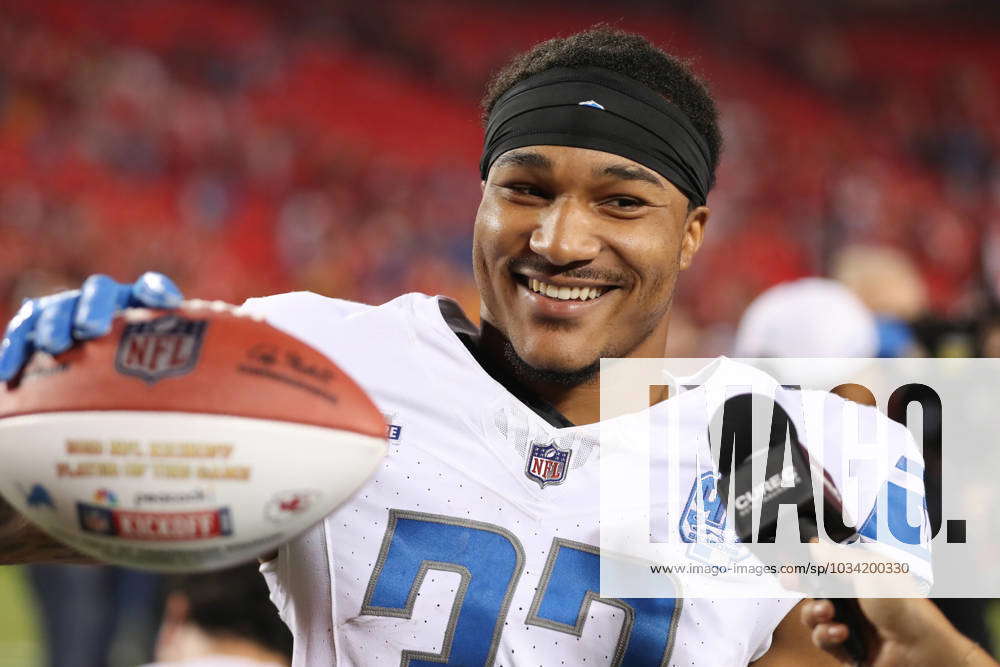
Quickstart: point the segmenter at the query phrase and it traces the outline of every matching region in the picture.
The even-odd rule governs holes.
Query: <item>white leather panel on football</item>
[[[0,446],[5,456],[0,472],[0,492],[22,513],[53,536],[81,552],[107,562],[149,570],[186,572],[224,568],[270,551],[317,522],[356,491],[375,470],[386,453],[386,439],[356,432],[291,422],[224,415],[149,411],[81,411],[31,414],[0,419]]]

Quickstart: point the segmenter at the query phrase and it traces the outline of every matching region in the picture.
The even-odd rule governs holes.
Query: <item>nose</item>
[[[530,239],[530,250],[548,260],[552,265],[563,266],[577,262],[594,260],[600,252],[602,243],[596,232],[591,215],[585,207],[570,198],[557,200],[541,219],[539,224],[532,232]]]

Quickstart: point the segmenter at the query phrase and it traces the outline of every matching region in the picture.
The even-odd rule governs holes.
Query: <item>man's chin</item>
[[[598,374],[600,367],[600,357],[596,358],[586,364],[573,363],[564,359],[539,359],[540,355],[535,355],[529,360],[520,356],[508,339],[505,346],[505,360],[515,378],[522,383],[531,386],[539,384],[556,385],[570,387],[594,381]]]

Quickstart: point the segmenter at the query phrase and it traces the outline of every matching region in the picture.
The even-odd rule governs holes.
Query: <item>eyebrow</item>
[[[664,185],[652,172],[640,167],[621,164],[623,165],[613,165],[602,168],[595,169],[595,176],[611,176],[622,180],[641,181],[650,183],[664,190]]]
[[[594,176],[610,176],[621,180],[646,182],[655,185],[662,189],[666,189],[659,178],[648,170],[638,166],[623,164],[617,164],[594,169]],[[515,150],[504,154],[495,161],[494,167],[522,167],[549,170],[553,170],[554,162],[541,153],[523,150]]]
[[[553,169],[553,162],[547,157],[540,153],[529,151],[511,151],[499,157],[494,163],[494,167],[525,167],[549,170]]]

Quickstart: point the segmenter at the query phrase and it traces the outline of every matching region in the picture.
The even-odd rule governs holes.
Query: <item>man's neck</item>
[[[596,374],[587,380],[574,384],[543,381],[524,372],[519,372],[510,356],[514,352],[508,338],[485,319],[475,340],[475,356],[485,370],[512,393],[537,412],[556,413],[545,415],[549,422],[565,426],[591,423],[599,420],[599,382]]]
[[[518,372],[509,358],[512,348],[506,337],[488,322],[483,321],[478,341],[479,359],[489,373],[512,390],[516,394],[522,389],[546,402],[571,424],[578,425],[594,423],[600,420],[600,393],[599,370],[577,383],[549,381]],[[651,396],[651,402],[657,402],[666,396]]]
[[[574,424],[578,425],[594,423],[600,420],[600,385],[598,373],[588,382],[569,388],[559,385],[534,384],[528,388],[534,391]],[[666,385],[655,389],[651,387],[650,406],[666,399],[668,394]]]
[[[589,379],[578,384],[569,386],[562,384],[538,381],[524,381],[526,388],[534,393],[552,406],[571,423],[575,425],[591,424],[600,420],[600,385],[598,372]]]

